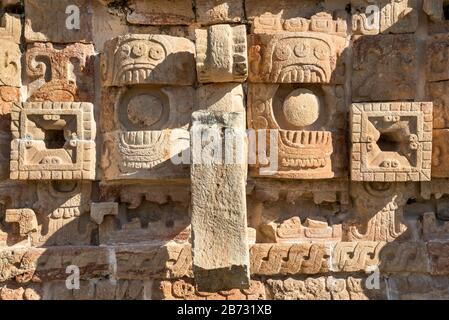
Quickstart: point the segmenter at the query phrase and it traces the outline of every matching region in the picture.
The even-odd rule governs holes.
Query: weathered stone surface
[[[196,37],[196,64],[198,81],[202,83],[215,82],[242,82],[246,80],[248,70],[246,28],[244,25],[234,26],[223,24],[208,27],[207,29],[197,29],[195,33]]]
[[[387,292],[384,284],[379,288],[372,288],[368,289],[369,281],[366,277],[354,276],[341,277],[325,276],[320,277],[294,278],[289,277],[281,280],[275,279],[268,279],[266,285],[268,295],[271,299],[278,300],[350,300],[387,299]]]
[[[352,101],[358,102],[403,100],[414,99],[416,91],[417,63],[416,40],[413,35],[379,35],[367,37],[354,37],[353,44],[352,85]],[[395,87],[395,91],[390,89]]]
[[[87,43],[92,42],[92,8],[91,10],[92,1],[86,0],[25,0],[25,38],[27,42],[46,42],[65,43],[80,42]],[[79,26],[75,24],[73,19],[76,19],[78,15],[79,12]],[[49,19],[50,12],[52,13]]]
[[[430,36],[427,40],[426,63],[426,75],[427,81],[434,81],[449,80],[449,63],[447,59],[449,52],[449,34],[447,33]]]
[[[20,61],[21,59],[21,52],[18,44],[10,40],[4,39],[6,40],[1,39],[0,50],[0,57],[1,61],[0,68],[0,85],[2,86],[21,87],[21,71],[22,69]]]
[[[102,203],[91,203],[91,209],[90,213],[91,215],[91,219],[95,222],[100,225],[103,223],[105,216],[117,216],[118,214],[118,204],[113,202],[106,202]]]
[[[251,20],[266,13],[269,13],[274,15],[278,15],[285,19],[293,18],[298,17],[310,16],[322,10],[324,5],[321,3],[317,5],[317,3],[311,0],[302,1],[299,4],[296,0],[269,1],[271,0],[245,0],[245,9],[247,18]]]
[[[158,281],[154,282],[152,293],[153,298],[165,300],[266,300],[266,295],[263,283],[255,280],[251,280],[249,288],[245,289],[233,289],[225,291],[210,292],[200,291],[194,285],[193,281],[186,279],[179,279],[181,280],[169,281]]]
[[[449,129],[433,129],[432,152],[432,177],[449,177],[449,165],[448,161],[449,157],[449,151],[447,142],[449,137]]]
[[[118,37],[106,42],[102,59],[102,77],[104,86],[123,86],[137,84],[159,84],[190,85],[194,83],[196,78],[195,73],[194,44],[188,39],[163,35],[146,35],[133,34]]]
[[[12,249],[4,248],[0,249],[0,282],[14,280],[19,283],[34,282],[39,282],[53,280],[64,280],[67,278],[66,267],[70,265],[75,265],[79,267],[81,279],[88,279],[94,277],[108,276],[113,272],[110,268],[107,248],[87,246],[81,247],[63,247],[41,248],[28,248]]]
[[[252,138],[258,142],[254,147],[258,153],[258,157],[249,163],[254,166],[251,173],[256,176],[270,176],[286,178],[307,179],[322,179],[343,176],[346,169],[345,140],[342,129],[346,127],[344,93],[342,86],[313,86],[306,88],[286,85],[264,84],[251,84],[249,88],[248,105],[248,127],[256,130],[257,136]],[[266,159],[260,156],[264,150]]]
[[[449,278],[444,276],[432,276],[424,274],[412,274],[408,275],[393,275],[388,278],[389,293],[392,300],[437,300],[441,299],[445,300],[449,299],[449,292],[448,288],[449,284]]]
[[[422,217],[422,236],[424,240],[449,240],[449,221],[443,221],[437,218],[436,214],[433,212],[425,212]]]
[[[249,81],[254,82],[279,83],[342,83],[344,74],[343,53],[346,43],[343,37],[329,35],[324,33],[316,32],[284,32],[272,34],[252,34],[249,38]]]
[[[59,103],[47,102],[35,102],[31,103],[15,103],[11,115],[12,121],[11,128],[12,134],[10,172],[11,179],[28,180],[93,180],[95,176],[95,143],[96,127],[93,115],[93,105],[89,103],[77,103],[63,102]]]
[[[428,242],[427,247],[429,254],[431,274],[436,275],[447,275],[449,272],[449,255],[448,253],[449,243],[443,242],[431,241],[433,242]]]
[[[196,17],[197,22],[205,25],[219,23],[223,23],[228,22],[233,23],[242,22],[244,19],[244,0],[195,0],[196,8]]]
[[[352,137],[351,168],[351,179],[357,181],[379,181],[383,182],[402,181],[427,181],[431,179],[432,139],[432,102],[413,103],[405,102],[396,103],[367,103],[353,104],[351,110],[351,133]]]
[[[18,228],[19,235],[22,237],[27,237],[31,232],[36,232],[38,227],[38,223],[34,211],[30,209],[7,209],[5,216],[5,222],[17,224]]]
[[[172,0],[168,3],[162,0],[147,0],[143,1],[139,0],[132,0],[127,3],[132,12],[127,14],[127,21],[132,24],[155,25],[178,25],[189,24],[195,21],[195,16],[192,5],[192,1],[188,0]]]
[[[28,87],[29,101],[74,102],[72,101],[89,102],[93,102],[94,96],[94,47],[89,44],[83,44],[79,43],[67,45],[54,45],[50,43],[35,43],[28,46],[25,56],[26,62],[26,73],[29,80]]]
[[[115,201],[120,203],[118,210],[117,216],[106,216],[103,222],[99,227],[99,243],[111,245],[118,244],[147,243],[159,243],[173,240],[179,243],[184,243],[188,241],[191,235],[189,210],[190,198],[189,188],[185,185],[181,184],[179,185],[169,185],[162,188],[161,186],[150,186],[132,185],[123,187],[118,191],[113,187],[102,187],[103,198],[111,201]]]
[[[4,40],[8,40],[18,44],[20,44],[20,41],[22,33],[22,27],[20,17],[16,15],[13,15],[5,13],[2,17],[1,20],[0,35],[0,39]]]
[[[11,124],[11,115],[10,115],[13,103],[20,101],[20,93],[18,88],[14,87],[0,87],[0,180],[6,179],[9,175],[9,169],[11,138],[11,132],[10,128]]]
[[[173,279],[192,276],[192,257],[190,245],[184,245],[168,244],[163,246],[153,245],[125,245],[116,247],[115,251],[116,263],[116,277],[119,279],[137,279],[146,280],[150,278],[168,279]]]
[[[390,33],[398,34],[405,33],[414,33],[418,26],[418,1],[414,0],[401,0],[397,1],[387,0],[374,1],[360,0],[351,0],[352,25],[352,29],[355,34],[373,35],[381,33],[385,34]],[[369,8],[370,4],[372,6],[377,6],[377,12]]]
[[[241,155],[245,153],[246,149],[244,138],[245,118],[245,112],[226,112],[198,111],[193,113],[193,125],[191,135],[192,164],[191,171],[193,255],[194,259],[193,266],[196,282],[201,290],[212,291],[247,287],[249,283],[249,258],[247,246],[247,228],[245,183],[246,179],[246,162]],[[209,145],[212,138],[214,146]]]

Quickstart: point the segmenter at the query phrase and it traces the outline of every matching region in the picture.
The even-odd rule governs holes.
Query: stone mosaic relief
[[[0,299],[331,299],[335,300],[448,298],[449,174],[447,157],[449,70],[447,55],[449,29],[443,0],[424,0],[421,8],[415,0],[384,1],[234,0],[175,0],[169,8],[163,0],[131,0],[122,5],[110,0],[16,0],[0,2],[0,189]],[[72,263],[80,267],[81,290],[66,290],[66,267]],[[80,6],[80,30],[66,30],[66,5]],[[231,147],[231,163],[219,150],[225,138],[240,141]],[[370,288],[367,279],[377,269],[380,287]],[[378,22],[373,28],[368,6],[376,6]],[[198,151],[208,163],[195,162]],[[205,140],[196,140],[198,131]]]

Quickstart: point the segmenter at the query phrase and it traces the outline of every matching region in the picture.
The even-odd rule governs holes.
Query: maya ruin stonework
[[[76,299],[224,299],[317,299],[340,300],[379,299],[449,299],[449,1],[443,0],[1,0],[0,18],[0,300]]]

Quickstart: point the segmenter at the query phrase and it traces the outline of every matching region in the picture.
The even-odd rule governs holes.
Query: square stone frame
[[[93,112],[93,106],[91,103],[79,102],[27,102],[23,103],[14,103],[11,113],[11,125],[12,139],[11,146],[10,179],[19,180],[95,180],[95,161],[96,157],[95,144],[96,127]],[[26,126],[29,115],[61,115],[74,117],[76,120],[76,132],[77,136],[76,147],[76,157],[73,164],[27,164],[24,157],[20,155],[24,153],[28,142]]]
[[[352,148],[351,153],[351,180],[356,181],[377,181],[382,182],[405,181],[431,181],[432,139],[432,102],[377,102],[375,103],[352,103],[350,119]],[[367,161],[367,145],[377,142],[369,140],[366,134],[367,127],[370,117],[384,117],[387,116],[412,117],[416,118],[416,132],[410,132],[418,137],[419,148],[416,151],[417,162],[416,166],[411,166],[407,168],[385,168],[375,167],[369,168]]]

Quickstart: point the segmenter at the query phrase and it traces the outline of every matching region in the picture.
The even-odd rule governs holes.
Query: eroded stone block
[[[25,237],[31,233],[37,231],[38,225],[37,221],[36,216],[33,210],[29,209],[10,209],[6,211],[5,222],[18,224],[18,231],[20,236]]]
[[[21,21],[19,16],[5,13],[2,17],[1,19],[0,34],[0,39],[5,40],[7,40],[13,42],[20,45],[20,41],[22,32],[22,26]]]
[[[385,34],[390,33],[398,34],[403,33],[414,33],[418,26],[418,15],[417,0],[398,0],[400,1],[386,0],[375,1],[367,0],[351,0],[352,20],[352,29],[355,34],[373,35],[381,33]],[[377,11],[372,10],[369,6],[377,6]]]
[[[193,269],[196,282],[201,290],[214,291],[249,287],[249,263],[246,209],[246,159],[238,159],[240,155],[245,155],[247,149],[244,141],[245,133],[245,115],[243,111],[238,112],[198,111],[192,114],[193,122],[191,137],[192,163],[191,167],[192,217],[193,259]],[[220,149],[222,153],[218,158],[216,153]],[[215,147],[210,148],[212,140]],[[222,140],[226,133],[225,144]]]
[[[10,173],[11,179],[28,180],[93,180],[95,176],[95,140],[96,127],[93,115],[93,105],[89,103],[76,103],[62,102],[58,103],[46,102],[35,102],[31,103],[15,103],[11,115],[12,120],[11,129],[12,133]]]
[[[396,103],[367,103],[353,104],[351,111],[351,133],[352,137],[351,168],[351,179],[357,181],[383,181],[387,182],[398,181],[426,181],[431,179],[432,139],[432,102],[398,102]]]
[[[179,279],[181,280],[169,281],[158,281],[154,282],[152,293],[155,299],[164,300],[265,300],[266,298],[265,289],[263,283],[255,280],[251,280],[249,288],[245,289],[233,289],[225,291],[211,292],[200,291],[196,287],[194,282],[190,279]]]
[[[449,156],[449,148],[448,144],[449,134],[449,129],[433,129],[432,154],[432,177],[438,177],[440,178],[449,177],[449,162],[448,164]]]
[[[105,216],[117,216],[118,214],[118,204],[113,202],[104,202],[102,203],[91,203],[91,209],[90,213],[91,215],[91,219],[99,225],[103,223]]]
[[[106,42],[102,59],[102,77],[104,86],[121,86],[141,84],[157,84],[190,85],[194,84],[196,78],[194,52],[195,52],[194,44],[188,39],[163,35],[143,34],[130,34],[118,37]]]
[[[79,42],[88,43],[92,42],[92,1],[86,0],[25,0],[25,38],[27,42],[43,42],[66,43]],[[77,17],[79,12],[79,26],[74,20],[75,14]],[[50,19],[48,13],[52,13]]]
[[[449,80],[449,63],[447,58],[449,54],[449,33],[444,33],[442,34],[438,34],[431,36],[427,39],[426,64],[427,69],[426,72],[427,81],[434,81]]]
[[[29,80],[28,87],[29,101],[73,102],[74,101],[93,102],[94,96],[94,49],[93,45],[79,43],[67,45],[54,45],[51,43],[35,43],[28,46],[25,56],[26,62],[26,72]]]
[[[257,138],[256,150],[262,152],[266,151],[266,160],[259,157],[256,163],[252,162],[252,174],[258,176],[266,175],[285,178],[306,179],[332,178],[344,175],[346,161],[344,148],[345,142],[343,131],[346,125],[344,95],[344,91],[341,86],[315,85],[303,86],[264,84],[251,84],[249,88],[248,107],[248,127],[256,130]]]
[[[1,39],[0,48],[0,85],[4,86],[21,87],[21,52],[18,44],[10,40],[6,40]]]
[[[244,11],[243,0],[196,0],[196,12],[197,22],[204,24],[211,24],[229,22],[234,22],[232,23],[240,22],[244,20]]]
[[[196,61],[197,73],[199,82],[205,83],[212,82],[242,82],[246,80],[248,67],[247,60],[247,51],[246,28],[244,25],[232,26],[225,24],[209,26],[207,29],[198,29],[195,31],[196,39]]]
[[[265,34],[254,34],[250,35],[249,62],[249,81],[254,82],[277,83],[343,83],[344,67],[343,54],[346,43],[345,38],[326,34],[319,32],[281,32],[283,33]]]
[[[266,0],[245,0],[245,7],[246,15],[249,20],[253,20],[257,17],[262,15],[265,13],[269,13],[274,15],[278,15],[283,18],[286,19],[298,17],[309,17],[318,12],[323,11],[323,3],[318,4],[312,0],[307,0],[299,2],[294,0],[273,1]]]
[[[153,25],[187,25],[195,21],[195,15],[193,11],[192,0],[172,0],[168,3],[162,0],[147,0],[143,1],[139,0],[130,0],[127,5],[131,9],[127,16],[127,21],[132,24]]]
[[[9,166],[11,146],[11,129],[10,131],[11,123],[11,111],[13,103],[20,101],[20,95],[19,88],[14,87],[10,87],[0,86],[0,180],[6,179],[9,175]]]
[[[414,35],[378,35],[368,37],[358,36],[354,37],[353,44],[352,87],[352,101],[357,102],[403,100],[414,99],[416,91],[417,61],[416,41]]]

